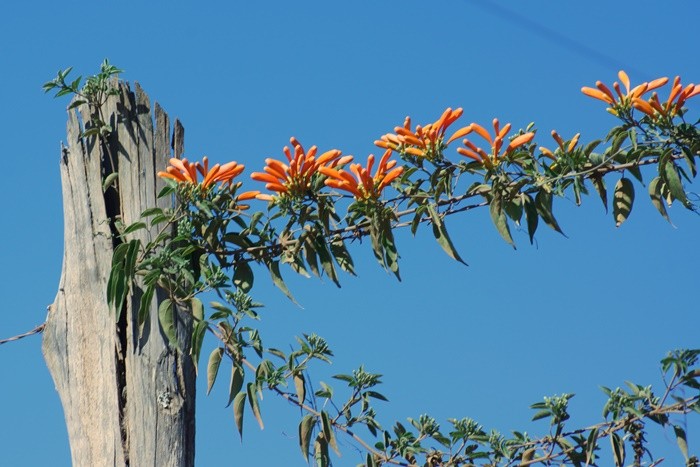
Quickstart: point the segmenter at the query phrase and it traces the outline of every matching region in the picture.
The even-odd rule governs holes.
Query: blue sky
[[[552,127],[567,136],[581,130],[583,140],[599,139],[615,122],[601,104],[583,96],[578,90],[599,80],[612,83],[619,68],[628,70],[634,82],[679,74],[688,82],[700,82],[696,27],[700,4],[692,0],[595,2],[397,1],[213,2],[50,2],[44,0],[7,3],[0,8],[0,122],[5,183],[0,184],[0,196],[6,200],[0,238],[2,245],[0,339],[23,332],[42,322],[57,290],[62,258],[62,210],[59,171],[59,143],[65,139],[65,101],[44,96],[40,85],[69,65],[82,74],[91,74],[105,57],[125,70],[124,79],[137,82],[186,128],[186,155],[245,163],[248,172],[261,169],[264,157],[279,157],[290,136],[324,150],[336,147],[360,158],[377,151],[372,142],[411,115],[415,122],[433,122],[447,106],[465,108],[464,122],[488,122],[494,117],[520,128],[535,120],[543,143]],[[449,260],[425,230],[414,239],[406,232],[397,233],[403,280],[400,284],[376,265],[367,243],[353,248],[360,278],[343,277],[341,290],[331,283],[285,275],[303,309],[293,306],[260,275],[252,294],[266,305],[260,327],[266,345],[285,348],[297,334],[315,332],[327,339],[337,355],[332,366],[312,373],[320,381],[360,366],[384,375],[382,391],[392,402],[380,406],[380,420],[388,429],[394,421],[429,413],[445,424],[447,418],[473,417],[488,428],[546,433],[547,422],[530,423],[530,405],[547,395],[575,392],[571,405],[574,424],[598,423],[604,398],[597,386],[621,386],[626,379],[660,388],[659,359],[671,348],[698,347],[697,240],[700,218],[675,205],[670,212],[676,228],[666,223],[650,205],[644,188],[637,184],[637,201],[629,221],[619,229],[593,196],[577,209],[572,199],[556,200],[555,213],[568,238],[541,228],[532,247],[525,232],[516,232],[517,252],[502,242],[485,212],[473,211],[448,219],[449,230],[469,268]],[[70,455],[60,402],[41,356],[39,336],[0,347],[0,367],[5,375],[0,386],[0,465],[70,465]],[[261,406],[267,427],[261,433],[249,416],[241,445],[223,386],[198,399],[197,465],[304,465],[295,440],[298,412],[269,395]],[[671,431],[653,436],[655,449],[673,466],[681,463]],[[338,466],[356,465],[362,458],[344,438]],[[692,418],[687,428],[691,450],[700,444],[698,422]],[[700,117],[697,100],[690,115]]]

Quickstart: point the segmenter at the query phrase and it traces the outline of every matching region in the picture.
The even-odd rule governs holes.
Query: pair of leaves
[[[315,428],[320,417],[320,429],[314,444],[314,458],[319,466],[328,466],[330,461],[328,453],[328,446],[330,446],[339,457],[341,455],[337,445],[335,434],[333,430],[331,419],[326,411],[321,411],[320,416],[309,414],[303,417],[298,427],[299,439],[299,445],[304,459],[308,462],[311,439]]]
[[[264,429],[264,425],[257,396],[257,391],[255,387],[255,383],[249,382],[246,387],[246,391],[241,391],[236,394],[233,399],[233,409],[235,422],[241,438],[243,433],[243,421],[246,403],[246,398],[250,406],[261,430]]]
[[[519,224],[523,211],[526,219],[528,234],[531,244],[534,242],[534,236],[538,227],[540,217],[550,228],[565,236],[552,212],[553,204],[553,195],[543,188],[536,193],[534,200],[528,193],[521,193],[518,195],[519,199],[515,199],[508,201],[504,200],[503,195],[497,194],[490,199],[489,207],[492,221],[499,233],[505,241],[515,248],[515,245],[510,230],[508,222],[508,216]]]
[[[264,429],[264,425],[261,414],[255,383],[251,382],[248,383],[244,392],[243,387],[245,374],[242,367],[234,363],[232,367],[229,389],[229,398],[227,406],[233,404],[234,419],[241,438],[243,433],[243,423],[246,401],[247,400],[259,425],[260,429]],[[223,347],[217,347],[210,353],[207,369],[207,394],[209,394],[216,380],[225,351]]]

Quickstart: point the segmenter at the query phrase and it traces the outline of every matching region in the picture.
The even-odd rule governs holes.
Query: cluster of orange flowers
[[[371,175],[372,168],[375,160],[374,155],[369,154],[366,167],[358,163],[350,164],[350,170],[355,178],[348,172],[342,169],[338,170],[328,167],[320,167],[319,172],[328,177],[324,182],[327,186],[349,192],[358,200],[375,200],[379,198],[383,189],[388,186],[394,180],[401,175],[404,169],[402,166],[396,168],[397,160],[388,161],[393,151],[388,149],[381,158],[375,174]]]
[[[210,168],[208,158],[205,156],[200,164],[199,162],[194,163],[190,162],[185,158],[181,160],[176,158],[171,158],[169,161],[170,165],[163,171],[158,172],[157,175],[163,178],[173,179],[179,183],[189,183],[195,185],[199,185],[202,189],[207,190],[215,184],[220,183],[223,185],[233,186],[233,180],[242,173],[245,167],[234,161],[227,163],[223,165],[217,164]],[[255,198],[261,193],[258,191],[249,191],[239,194],[236,198],[236,202],[248,200]],[[238,209],[243,210],[248,208],[248,206],[242,205],[238,205]],[[202,182],[198,183],[198,172],[203,178]]]
[[[624,95],[618,82],[612,83],[615,94],[604,84],[600,81],[596,81],[596,88],[584,87],[580,90],[587,95],[605,102],[611,106],[607,110],[615,116],[619,116],[620,112],[628,110],[632,107],[639,110],[653,119],[661,117],[672,118],[681,113],[686,101],[693,96],[700,94],[700,85],[692,84],[685,86],[681,84],[679,75],[675,77],[668,99],[662,105],[656,92],[652,92],[651,97],[647,100],[642,99],[643,95],[665,85],[670,80],[666,77],[658,78],[648,83],[644,82],[632,88],[627,74],[623,71],[619,71],[618,77],[625,87]]]
[[[204,156],[202,163],[197,162],[195,163],[189,162],[186,158],[181,160],[176,158],[169,159],[170,165],[165,172],[158,172],[158,176],[175,180],[179,182],[188,182],[194,184],[198,184],[197,177],[198,171],[204,178],[201,184],[202,188],[206,189],[218,182],[227,183],[230,185],[236,176],[243,172],[244,166],[232,161],[224,165],[216,164],[210,169],[208,158]]]
[[[491,151],[488,153],[467,139],[462,140],[466,148],[460,147],[456,150],[460,154],[480,162],[490,169],[499,164],[502,159],[510,154],[516,149],[530,142],[534,137],[534,132],[530,132],[522,134],[510,139],[505,151],[501,153],[505,138],[511,128],[510,122],[501,128],[498,119],[493,119],[494,136],[492,137],[486,129],[475,123],[471,123],[466,129],[466,134],[474,132],[488,141],[491,146]]]
[[[284,147],[286,162],[270,158],[265,159],[264,171],[251,173],[251,178],[264,183],[267,190],[275,194],[263,194],[258,191],[250,191],[237,196],[238,200],[255,198],[270,201],[282,198],[301,199],[307,196],[321,179],[326,186],[349,193],[358,201],[378,200],[383,190],[403,173],[404,167],[397,167],[397,160],[390,160],[391,153],[438,162],[443,160],[443,152],[453,141],[463,138],[461,147],[457,148],[458,153],[475,161],[491,171],[518,149],[529,144],[534,139],[534,131],[509,135],[511,124],[501,125],[498,119],[492,120],[493,134],[477,123],[472,123],[455,131],[450,137],[446,138],[447,129],[463,115],[463,108],[447,108],[435,122],[413,128],[410,117],[406,117],[403,126],[395,127],[394,132],[382,136],[374,145],[386,149],[373,175],[374,155],[369,155],[366,166],[353,162],[346,171],[342,167],[351,162],[353,156],[342,156],[341,151],[334,149],[318,155],[318,147],[312,146],[307,152],[295,137],[290,139],[292,148]],[[623,70],[617,74],[624,90],[617,81],[612,85],[614,91],[598,80],[595,88],[583,87],[582,92],[609,105],[608,111],[617,116],[628,113],[634,107],[653,119],[670,118],[682,114],[684,105],[689,98],[700,94],[700,85],[690,84],[683,87],[679,76],[675,78],[667,100],[662,103],[654,90],[663,86],[670,80],[664,77],[632,87],[628,76]],[[183,183],[197,184],[205,190],[217,183],[231,187],[235,177],[243,172],[244,166],[234,162],[210,167],[206,156],[201,164],[172,158],[169,167],[157,175]],[[557,152],[570,153],[576,148],[581,134],[576,134],[567,144],[556,131],[552,131],[552,136],[558,146]],[[484,150],[465,137],[473,132],[488,142],[489,150]],[[540,146],[541,154],[556,161],[555,152]],[[644,100],[643,95],[653,92],[648,100]],[[198,172],[204,179],[198,183]]]
[[[303,198],[312,187],[313,178],[319,173],[320,168],[333,168],[339,165],[348,163],[352,160],[352,156],[341,157],[341,150],[331,150],[324,153],[317,158],[316,155],[318,151],[317,147],[313,146],[306,152],[302,146],[293,136],[290,141],[294,149],[293,156],[289,147],[285,146],[283,151],[289,164],[270,158],[265,159],[264,172],[255,172],[250,175],[252,179],[266,183],[266,188],[271,191],[294,198]],[[262,194],[257,198],[269,201],[273,200],[272,195]]]
[[[352,161],[353,156],[342,156],[341,151],[334,149],[317,156],[319,148],[312,146],[307,152],[296,138],[289,139],[294,151],[285,145],[283,149],[287,162],[267,157],[263,171],[250,174],[252,179],[266,183],[266,189],[277,194],[264,194],[257,191],[246,192],[239,196],[239,200],[255,198],[273,202],[277,197],[302,198],[311,191],[318,175],[326,177],[324,185],[348,192],[358,201],[378,200],[383,190],[403,173],[404,167],[397,167],[397,160],[389,160],[393,151],[433,160],[441,159],[443,150],[452,142],[472,132],[477,133],[489,142],[492,150],[488,153],[466,139],[462,140],[467,148],[458,148],[458,152],[479,162],[491,169],[517,148],[530,142],[534,136],[532,132],[513,137],[502,154],[501,150],[511,125],[507,124],[501,129],[497,118],[493,122],[495,133],[493,138],[482,126],[473,123],[456,131],[449,139],[445,140],[446,129],[464,113],[462,107],[455,110],[448,108],[436,122],[411,130],[411,119],[407,116],[404,126],[395,128],[396,134],[386,134],[374,144],[386,149],[378,164],[376,171],[371,174],[376,157],[370,154],[364,167],[358,163],[350,164],[349,171],[339,168]],[[245,166],[232,162],[222,165],[216,164],[210,170],[206,156],[202,164],[172,158],[166,172],[158,172],[159,176],[187,183],[198,184],[197,175],[198,171],[205,179],[199,185],[205,190],[219,182],[230,186],[234,178],[243,171]]]
[[[395,134],[384,134],[380,140],[375,141],[376,146],[394,151],[403,154],[407,154],[433,161],[442,159],[442,152],[452,141],[466,134],[466,127],[456,131],[446,142],[444,139],[447,128],[463,114],[463,108],[454,109],[447,108],[436,122],[423,126],[417,125],[415,130],[411,130],[411,119],[407,115],[403,127],[395,127]]]
[[[395,151],[403,155],[409,155],[433,161],[441,161],[443,151],[454,141],[474,132],[486,139],[490,145],[491,149],[488,153],[467,139],[462,140],[465,146],[457,149],[458,153],[481,163],[487,168],[492,169],[498,165],[503,158],[510,154],[516,149],[530,142],[534,137],[534,133],[530,132],[512,137],[508,137],[509,142],[505,151],[501,153],[502,146],[511,128],[510,122],[501,128],[498,119],[493,120],[495,133],[493,137],[481,125],[474,123],[459,129],[446,140],[445,135],[448,127],[458,119],[463,113],[463,108],[454,109],[448,108],[436,122],[411,130],[411,117],[406,117],[404,126],[394,128],[395,134],[384,134],[380,140],[375,141],[375,145]]]
[[[237,197],[237,201],[255,198],[272,202],[277,197],[302,198],[310,192],[317,176],[323,176],[325,185],[348,192],[359,201],[378,200],[383,190],[404,171],[403,167],[396,167],[397,161],[389,161],[392,151],[386,151],[382,157],[375,173],[371,175],[375,157],[369,155],[366,167],[359,164],[350,164],[350,173],[339,167],[352,161],[352,156],[341,156],[341,150],[330,150],[317,157],[318,149],[314,145],[307,152],[295,137],[290,139],[294,151],[293,155],[290,148],[285,146],[283,150],[288,163],[270,158],[265,159],[264,172],[255,172],[250,175],[252,179],[266,183],[266,188],[278,195],[263,194],[258,191],[245,192]],[[222,165],[216,164],[210,170],[206,156],[202,164],[190,162],[186,159],[171,158],[169,167],[163,172],[157,172],[160,177],[172,179],[180,183],[188,183],[200,186],[205,191],[218,182],[231,186],[234,178],[243,172],[244,166],[233,162]],[[198,182],[198,171],[204,178],[202,182]]]

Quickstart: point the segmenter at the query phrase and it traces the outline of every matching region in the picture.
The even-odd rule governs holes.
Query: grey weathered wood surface
[[[108,157],[107,147],[95,143],[95,138],[80,138],[81,123],[89,120],[86,112],[68,111],[67,146],[63,148],[60,162],[64,203],[64,259],[58,294],[51,307],[43,337],[43,352],[62,402],[69,435],[73,464],[77,466],[194,466],[194,445],[195,375],[186,337],[192,324],[186,309],[177,313],[181,352],[169,346],[159,327],[157,311],[162,294],[152,304],[150,318],[141,337],[135,320],[141,291],[136,286],[118,324],[106,301],[106,290],[115,240],[109,218],[119,215],[125,224],[136,221],[143,210],[152,206],[168,207],[172,200],[155,198],[164,184],[155,174],[166,166],[169,156],[182,156],[184,130],[176,121],[172,145],[169,117],[156,103],[152,111],[149,99],[137,83],[133,90],[120,82],[120,94],[110,98],[104,109],[105,120],[115,129],[106,143],[113,158]],[[116,164],[119,175],[117,186],[103,194],[102,182],[111,169],[111,160]],[[133,234],[147,241],[156,231],[141,230]]]

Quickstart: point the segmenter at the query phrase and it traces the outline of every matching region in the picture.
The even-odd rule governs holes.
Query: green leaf
[[[127,252],[129,248],[129,243],[120,243],[115,249],[113,254],[112,261],[112,266],[122,263]]]
[[[588,144],[584,147],[583,151],[586,156],[586,157],[590,158],[592,151],[603,141],[599,140],[594,140]]]
[[[301,419],[298,430],[299,436],[299,445],[303,456],[306,462],[308,462],[308,458],[310,442],[313,431],[315,424],[315,419],[312,415],[308,414]]]
[[[119,175],[118,172],[112,172],[106,177],[103,183],[102,190],[103,188],[103,193],[106,192],[109,187],[117,180]]]
[[[224,349],[221,347],[216,347],[211,353],[209,357],[207,368],[207,395],[209,394],[216,380],[224,352]]]
[[[245,293],[248,293],[252,288],[254,281],[254,275],[251,267],[248,262],[244,261],[240,261],[235,264],[234,268],[233,282],[236,287]]]
[[[515,198],[505,203],[503,207],[508,217],[516,223],[519,227],[523,212],[523,208],[520,197],[516,196]]]
[[[541,419],[546,418],[552,415],[552,412],[549,410],[542,410],[538,412],[533,416],[532,421],[540,420]]]
[[[663,182],[660,177],[655,177],[650,183],[648,187],[649,194],[651,198],[652,203],[656,208],[662,216],[666,220],[673,225],[668,214],[662,193],[662,188]]]
[[[553,195],[542,188],[535,197],[535,207],[538,214],[547,225],[554,230],[565,236],[565,235],[559,226],[552,212],[553,202]]]
[[[78,90],[82,77],[83,76],[79,76],[74,80],[73,80],[71,84],[68,86],[73,90]]]
[[[244,392],[239,392],[235,397],[233,403],[233,409],[235,422],[241,439],[242,439],[243,425],[243,419],[245,407],[246,393]]]
[[[614,137],[613,142],[607,152],[609,151],[608,157],[615,157],[618,153],[622,145],[629,135],[625,132],[620,132]]]
[[[354,266],[353,260],[348,251],[342,238],[338,236],[331,241],[329,245],[336,262],[342,270],[352,275],[355,275]]]
[[[336,454],[339,456],[341,455],[338,449],[334,433],[330,419],[326,411],[321,411],[322,432],[325,440],[327,440],[330,445]]]
[[[68,110],[70,110],[79,107],[84,104],[88,103],[88,101],[83,99],[74,99],[69,105],[67,109]]]
[[[591,181],[599,196],[604,206],[606,213],[608,212],[608,208],[607,193],[605,182],[601,176],[591,176]]]
[[[320,271],[318,265],[318,257],[315,250],[314,243],[308,234],[304,238],[304,244],[303,249],[304,257],[308,265],[312,272],[316,277],[320,277]]]
[[[124,259],[124,271],[127,276],[127,278],[130,282],[135,272],[135,269],[138,257],[138,253],[140,245],[140,240],[134,239],[127,243],[129,246]]]
[[[593,428],[589,434],[586,444],[586,464],[589,465],[594,463],[595,459],[595,453],[597,446],[598,428]]]
[[[258,423],[261,430],[264,429],[264,426],[261,414],[257,397],[255,393],[255,386],[252,382],[247,384],[247,394],[248,400],[254,415]]]
[[[683,155],[689,170],[690,170],[692,177],[697,177],[697,169],[694,156],[692,150],[686,147],[683,147],[682,150]]]
[[[687,207],[689,203],[679,175],[675,164],[671,159],[666,162],[661,162],[659,167],[661,176],[664,180],[673,198],[679,200],[683,205]]]
[[[675,435],[678,446],[687,463],[689,459],[686,432],[682,427],[677,425],[673,425]]]
[[[209,303],[212,309],[217,310],[217,312],[211,314],[210,317],[211,320],[218,320],[226,318],[232,316],[234,314],[232,309],[218,302],[213,301]]]
[[[573,180],[573,187],[575,202],[577,206],[581,206],[581,192],[586,190],[584,189],[582,185],[581,178],[580,176],[576,176]]]
[[[181,351],[177,338],[175,322],[175,315],[176,311],[173,306],[170,299],[166,299],[160,304],[158,311],[161,328],[168,340],[170,344]]]
[[[192,358],[196,373],[198,374],[198,367],[201,350],[208,323],[204,321],[198,321],[194,326],[192,334],[191,343],[190,354]]]
[[[155,285],[151,284],[152,285],[147,286],[143,292],[140,299],[138,312],[137,316],[139,331],[141,332],[144,324],[150,315],[150,308],[155,290]]]
[[[442,218],[437,211],[436,206],[432,204],[427,204],[427,210],[431,219],[433,234],[438,243],[449,256],[455,260],[465,265],[468,264],[461,259],[449,236]]]
[[[515,245],[510,232],[505,211],[502,205],[502,199],[500,195],[495,195],[492,200],[489,207],[492,221],[503,239],[515,249]]]
[[[410,228],[412,235],[416,236],[415,235],[420,224],[423,218],[423,215],[426,209],[424,205],[416,208],[413,219],[412,219]]]
[[[398,261],[399,257],[395,244],[392,230],[390,227],[382,233],[381,241],[385,256],[385,262],[391,272],[393,272],[397,279],[400,281],[401,279],[399,271],[399,265]]]
[[[634,199],[634,189],[633,184],[630,179],[622,178],[616,183],[613,199],[613,215],[616,223],[616,227],[619,227],[628,217],[632,210]]]
[[[328,444],[327,440],[323,437],[323,433],[319,433],[319,434],[316,438],[314,446],[314,458],[316,467],[330,467],[330,460],[328,450]]]
[[[531,244],[533,243],[534,239],[534,235],[537,229],[539,217],[537,211],[534,201],[530,195],[522,193],[523,206],[526,216],[528,232]]]
[[[63,88],[56,93],[54,97],[57,98],[65,95],[70,94],[74,92],[73,90],[67,87],[65,88]]]
[[[640,168],[637,166],[632,166],[627,168],[627,171],[632,175],[642,184],[644,184],[643,177]]]
[[[270,272],[274,285],[284,293],[294,304],[299,305],[296,301],[287,287],[281,275],[279,265],[279,261],[268,261],[267,266]]]
[[[338,278],[332,259],[331,254],[327,247],[325,239],[319,229],[318,235],[314,235],[313,240],[314,246],[319,259],[321,262],[322,267],[326,275],[340,288],[340,284]]]
[[[610,436],[610,440],[612,448],[615,463],[616,467],[623,467],[625,458],[625,451],[624,440],[616,433],[612,433]]]
[[[367,391],[363,394],[365,395],[379,400],[386,401],[388,402],[388,399],[383,395],[382,394],[375,391]]]
[[[233,363],[230,383],[229,394],[229,400],[227,406],[231,404],[237,394],[239,394],[242,388],[244,380],[244,375],[243,371],[241,367]]]
[[[202,321],[204,318],[204,309],[203,304],[200,299],[195,297],[190,300],[190,305],[192,312],[194,318],[198,321]]]
[[[376,259],[383,268],[387,268],[384,251],[382,246],[381,237],[380,239],[381,233],[376,229],[370,227],[370,238],[374,255]]]
[[[155,215],[159,215],[163,214],[163,208],[154,207],[152,208],[148,208],[143,211],[140,216],[140,217],[144,218],[145,217],[149,217]]]
[[[176,191],[176,187],[177,185],[175,181],[171,182],[166,180],[165,182],[167,185],[161,189],[157,196],[158,199],[168,196],[172,194]]]
[[[122,264],[116,264],[111,269],[110,276],[108,281],[107,294],[108,301],[115,313],[115,321],[119,321],[125,299],[128,292],[127,282],[127,278],[123,268]]]
[[[91,136],[95,136],[100,134],[100,128],[98,127],[92,127],[82,132],[81,137],[85,137],[86,138]]]

